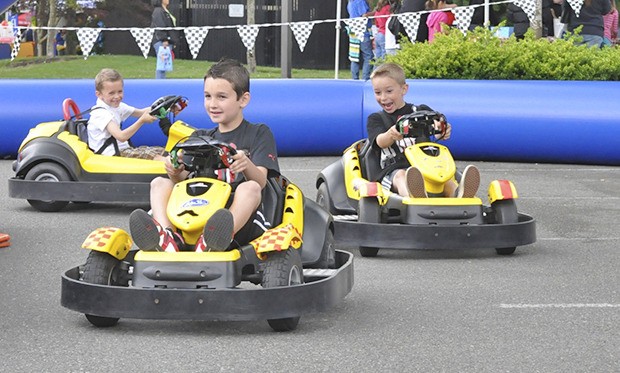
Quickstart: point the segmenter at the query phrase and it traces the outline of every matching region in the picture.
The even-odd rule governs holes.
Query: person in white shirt
[[[87,126],[89,147],[97,154],[145,159],[164,160],[164,147],[148,146],[133,147],[130,143],[130,138],[146,123],[153,123],[157,118],[150,114],[150,107],[139,109],[123,103],[124,86],[122,76],[115,69],[104,68],[97,75],[95,79],[97,102],[95,106],[91,109],[90,118]],[[123,130],[120,124],[131,116],[139,118],[133,123]]]

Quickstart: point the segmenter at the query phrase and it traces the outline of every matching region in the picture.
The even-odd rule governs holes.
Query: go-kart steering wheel
[[[229,168],[233,161],[232,156],[237,154],[237,150],[230,144],[213,139],[208,136],[191,136],[180,141],[175,146],[170,153],[172,165],[176,168],[184,164],[187,171],[198,171],[199,169],[210,168],[214,169]]]
[[[151,110],[149,114],[158,118],[161,119],[165,118],[171,111],[176,115],[181,111],[187,106],[187,99],[181,96],[169,95],[158,98],[150,107]],[[175,105],[177,106],[176,111],[174,109]]]
[[[447,128],[447,122],[445,116],[438,112],[427,110],[422,110],[401,116],[396,123],[397,130],[405,137],[424,137],[429,138],[433,135],[440,135],[435,139],[440,139],[445,136]],[[440,128],[436,129],[434,124],[436,120],[440,122]]]
[[[67,98],[63,101],[62,106],[64,120],[69,120],[73,118],[80,119],[82,119],[82,116],[80,115],[80,111],[75,101],[70,98]],[[70,115],[72,110],[74,115]]]

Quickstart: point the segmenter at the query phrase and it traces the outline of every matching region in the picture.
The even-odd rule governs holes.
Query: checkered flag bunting
[[[196,59],[202,46],[210,28],[204,27],[186,27],[184,33],[185,31],[185,37],[187,41],[190,51],[194,59]]]
[[[514,4],[521,8],[526,14],[531,23],[535,20],[536,7],[538,5],[536,4],[536,0],[514,0]],[[570,0],[569,3],[571,2]]]
[[[85,60],[87,59],[100,33],[100,29],[90,28],[81,28],[76,31],[80,46]]]
[[[313,22],[298,22],[296,23],[290,23],[290,27],[297,42],[301,52],[303,52],[308,39],[311,34],[313,27],[315,23]]]
[[[367,30],[368,26],[368,17],[358,17],[357,18],[345,19],[343,20],[349,28],[351,33],[355,34],[358,39],[362,42],[364,41],[364,35]]]
[[[471,19],[473,15],[475,10],[475,6],[466,6],[464,7],[459,7],[451,9],[451,10],[455,16],[455,24],[459,30],[460,30],[465,34],[471,23]]]
[[[238,33],[241,38],[243,43],[247,50],[253,50],[255,45],[255,41],[259,31],[259,27],[252,25],[242,25],[237,28]]]
[[[154,32],[154,29],[150,28],[130,28],[131,33],[138,45],[143,54],[144,58],[146,59],[150,50]]]
[[[408,13],[406,14],[400,14],[397,16],[400,23],[402,24],[410,39],[410,40],[415,41],[416,39],[420,21],[420,13]]]
[[[20,48],[20,46],[21,32],[19,28],[14,28],[14,33],[15,37],[13,41],[13,47],[11,53],[11,61],[12,61],[18,56]]]
[[[568,2],[571,7],[575,12],[576,16],[579,17],[581,9],[584,3],[584,0],[568,0]]]

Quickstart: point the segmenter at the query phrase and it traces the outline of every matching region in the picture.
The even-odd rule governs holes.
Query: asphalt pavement
[[[326,312],[304,315],[296,331],[285,333],[274,333],[265,321],[240,322],[170,321],[122,319],[116,327],[101,329],[92,326],[84,316],[60,306],[61,273],[84,262],[87,252],[79,246],[92,230],[103,225],[128,229],[128,215],[138,204],[73,204],[58,213],[42,213],[32,209],[26,201],[8,198],[7,182],[0,183],[0,231],[12,235],[11,246],[0,251],[0,372],[102,372],[119,371],[142,372],[293,372],[620,372],[620,234],[617,227],[620,214],[620,168],[603,166],[475,162],[482,174],[481,197],[492,179],[511,179],[517,187],[519,211],[533,216],[537,222],[537,243],[518,248],[513,256],[498,256],[493,249],[461,251],[381,250],[376,258],[361,258],[356,247],[339,246],[354,253],[355,282],[351,292],[340,304]],[[307,197],[315,199],[315,175],[337,157],[280,158],[282,172],[300,187]],[[0,161],[0,176],[5,180],[12,176],[10,159]]]

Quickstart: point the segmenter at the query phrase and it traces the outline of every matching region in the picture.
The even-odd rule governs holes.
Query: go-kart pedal
[[[233,217],[229,210],[223,208],[218,210],[210,217],[205,225],[202,236],[199,239],[195,250],[199,252],[208,251],[226,251],[232,242],[234,223]]]
[[[461,180],[457,188],[456,195],[457,198],[474,198],[479,188],[480,182],[480,173],[477,167],[473,165],[469,165],[464,169]]]
[[[136,244],[141,250],[150,251],[160,251],[177,252],[183,245],[183,240],[179,235],[164,228],[158,223],[146,212],[140,209],[135,209],[130,216],[130,230],[132,238]]]

